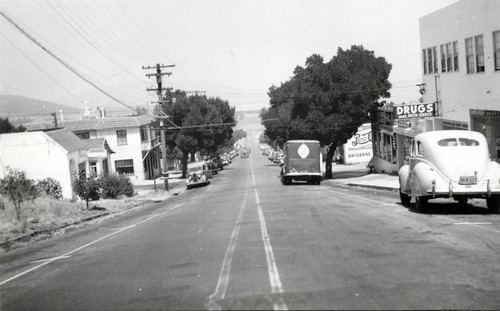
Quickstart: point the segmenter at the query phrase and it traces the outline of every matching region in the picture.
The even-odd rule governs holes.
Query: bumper
[[[456,196],[479,197],[488,197],[493,194],[500,194],[500,183],[494,183],[491,181],[483,181],[476,184],[470,185],[462,185],[454,182],[444,183],[436,183],[433,179],[432,186],[428,188],[425,192],[429,195],[435,197],[443,197],[447,196],[451,197]]]

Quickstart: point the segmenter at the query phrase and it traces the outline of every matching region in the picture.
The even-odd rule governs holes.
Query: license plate
[[[459,184],[466,185],[477,184],[477,176],[460,176],[459,180]]]

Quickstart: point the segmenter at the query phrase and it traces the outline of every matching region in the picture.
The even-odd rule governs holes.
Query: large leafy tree
[[[336,55],[326,64],[320,55],[315,54],[307,58],[305,67],[296,67],[293,77],[279,87],[272,86],[269,90],[270,102],[270,107],[261,111],[262,123],[265,127],[265,134],[272,140],[281,143],[290,139],[318,139],[322,145],[328,146],[326,162],[326,179],[332,178],[331,167],[333,155],[337,146],[343,144],[356,133],[359,126],[369,120],[370,113],[380,105],[381,99],[389,97],[391,85],[388,79],[392,66],[382,57],[376,57],[373,51],[366,50],[361,46],[353,46],[347,50],[339,48]]]
[[[235,125],[235,108],[229,106],[229,103],[218,98],[209,98],[200,95],[188,96],[183,91],[177,91],[169,96],[176,99],[163,106],[162,111],[170,117],[165,123],[171,127],[167,132],[166,138],[166,142],[172,149],[175,145],[182,153],[183,178],[186,176],[186,169],[190,153],[193,156],[195,152],[199,152],[210,155],[216,152],[218,148],[224,145],[231,140],[233,130],[232,129]]]

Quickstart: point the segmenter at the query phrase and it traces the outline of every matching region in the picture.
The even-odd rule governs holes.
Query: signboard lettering
[[[410,119],[430,117],[436,116],[435,103],[429,104],[420,104],[400,106],[393,106],[394,119]]]

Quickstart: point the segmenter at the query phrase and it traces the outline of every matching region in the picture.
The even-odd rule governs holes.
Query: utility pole
[[[162,77],[165,75],[169,76],[173,73],[170,72],[162,73],[160,69],[165,68],[175,67],[175,65],[165,65],[155,64],[157,65],[152,67],[148,66],[148,67],[143,66],[142,68],[143,70],[156,69],[156,73],[146,74],[147,77],[156,76],[156,81],[158,86],[157,89],[147,88],[146,91],[156,91],[158,98],[158,102],[159,108],[166,102],[162,94],[162,91],[170,89],[162,87]],[[160,124],[161,130],[160,129],[162,145],[161,150],[163,164],[162,175],[164,178],[164,186],[165,190],[169,191],[167,168],[166,143],[165,134],[165,130],[164,119],[169,118],[165,114],[161,115],[162,111],[158,108],[159,114],[155,117],[160,120]]]
[[[51,117],[52,115],[54,119],[54,128],[56,129],[58,128],[57,115],[56,113],[51,113]]]

